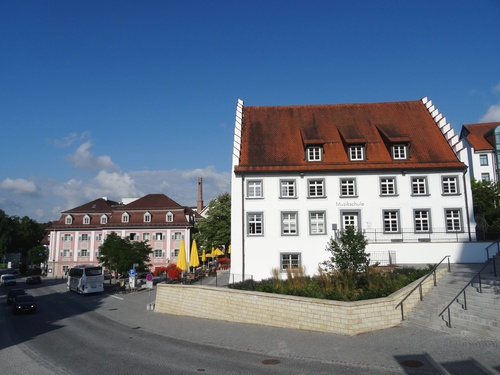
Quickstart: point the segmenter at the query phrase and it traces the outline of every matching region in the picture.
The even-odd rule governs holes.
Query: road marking
[[[125,299],[124,298],[113,295],[110,295],[110,297],[115,298],[121,300]]]

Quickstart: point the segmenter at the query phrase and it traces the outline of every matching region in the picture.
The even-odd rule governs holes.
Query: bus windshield
[[[102,274],[102,267],[88,267],[90,268],[85,268],[85,272],[86,276],[98,276]]]

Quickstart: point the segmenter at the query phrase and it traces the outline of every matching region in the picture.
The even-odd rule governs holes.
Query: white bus
[[[68,275],[67,287],[71,291],[75,291],[80,294],[98,293],[104,291],[104,274],[101,266],[87,265],[77,265],[69,270]]]

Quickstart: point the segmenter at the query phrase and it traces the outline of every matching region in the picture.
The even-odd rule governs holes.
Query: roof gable
[[[379,169],[398,168],[441,168],[445,167],[464,168],[465,166],[458,158],[422,101],[399,102],[360,104],[256,107],[244,107],[239,165],[235,166],[235,171],[273,171],[294,170],[301,171],[314,170]],[[367,148],[365,161],[353,163],[349,161],[346,146],[352,144],[364,144]],[[412,146],[410,156],[407,160],[393,160],[390,145],[402,143]],[[322,162],[308,163],[305,157],[305,149],[312,144],[320,144],[323,148],[323,158]]]
[[[496,127],[500,126],[500,122],[489,122],[491,123],[486,123],[468,124],[464,125],[461,134],[461,138],[465,138],[470,145],[477,151],[484,150],[494,150],[494,145],[493,132]]]

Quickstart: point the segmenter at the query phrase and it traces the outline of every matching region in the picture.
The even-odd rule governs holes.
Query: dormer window
[[[147,223],[151,222],[151,214],[148,212],[144,214],[144,222],[149,222]]]
[[[323,152],[322,147],[318,146],[311,146],[307,147],[307,161],[311,162],[320,161],[322,160],[322,156]]]
[[[108,219],[106,215],[103,214],[100,219],[100,223],[103,224],[107,224]]]
[[[403,160],[408,159],[407,145],[402,144],[392,145],[392,156],[394,160]]]
[[[169,222],[173,222],[174,216],[172,212],[168,212],[166,215],[166,221]]]
[[[130,218],[129,214],[127,213],[123,213],[122,216],[122,222],[124,223],[128,223]]]
[[[89,215],[85,215],[83,219],[83,224],[87,225],[90,224],[90,217]]]
[[[349,146],[348,150],[349,154],[349,160],[352,161],[361,161],[365,160],[365,147],[362,145],[352,145],[354,146]]]
[[[70,225],[72,224],[73,220],[72,216],[71,215],[67,215],[65,219],[65,224]]]

